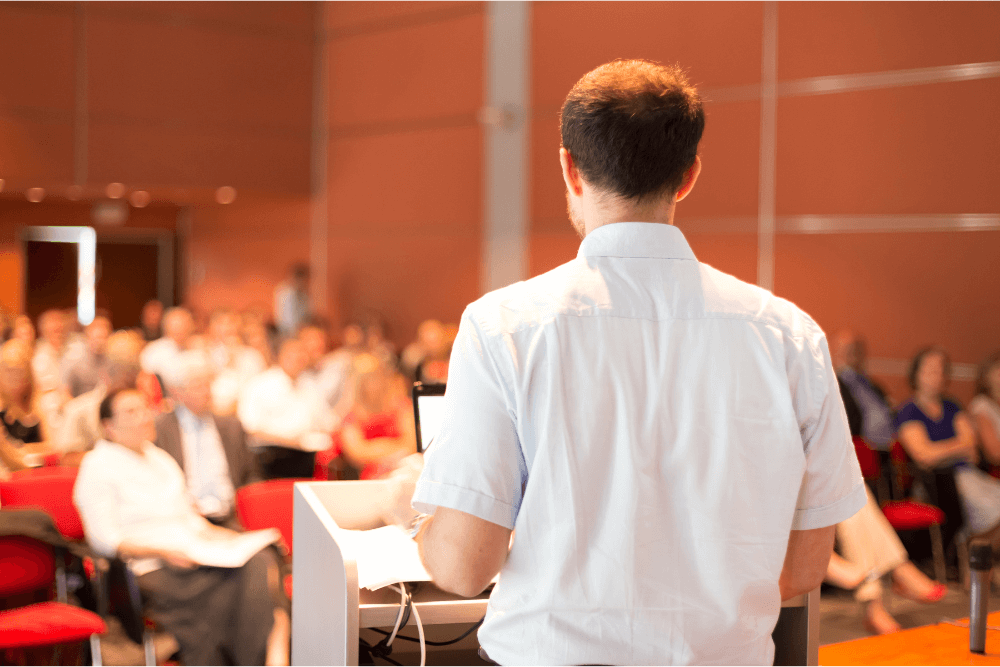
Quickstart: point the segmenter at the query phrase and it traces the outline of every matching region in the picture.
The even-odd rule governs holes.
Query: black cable
[[[401,663],[395,661],[384,654],[378,649],[378,645],[372,645],[362,638],[359,638],[359,664],[365,664],[369,661],[363,661],[362,656],[367,656],[369,660],[373,662],[374,658],[378,658],[390,664],[398,667],[402,667]]]
[[[425,640],[424,644],[428,646],[445,646],[454,644],[464,639],[481,626],[485,619],[485,615],[465,632],[455,639],[444,641],[435,641]],[[395,639],[399,639],[416,643],[419,643],[420,639],[403,635],[397,633]],[[367,628],[370,630],[388,637],[392,633],[378,628]],[[401,629],[405,623],[400,625]]]

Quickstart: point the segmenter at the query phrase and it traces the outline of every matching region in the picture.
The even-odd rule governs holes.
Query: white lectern
[[[381,526],[378,508],[387,491],[383,481],[297,482],[294,492],[292,635],[292,665],[358,665],[359,629],[393,626],[399,607],[399,599],[395,593],[359,591],[356,562],[337,544],[336,528],[363,530]],[[774,634],[776,665],[818,665],[819,589],[784,603]],[[488,598],[463,599],[426,586],[414,598],[424,626],[459,623],[471,625],[484,616]],[[427,664],[434,664],[433,655],[429,650]]]

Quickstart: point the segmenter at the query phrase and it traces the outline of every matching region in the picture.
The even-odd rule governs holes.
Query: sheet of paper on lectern
[[[336,535],[337,542],[346,555],[356,560],[359,587],[374,590],[396,583],[403,582],[430,581],[431,579],[420,559],[417,544],[403,530],[396,526],[387,526],[373,530],[359,531],[340,529]]]

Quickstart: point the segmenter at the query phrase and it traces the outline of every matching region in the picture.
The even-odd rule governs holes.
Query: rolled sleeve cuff
[[[438,506],[461,511],[509,529],[513,529],[517,513],[517,508],[509,504],[469,489],[439,482],[420,480],[417,484],[412,500],[412,507],[422,513],[433,514]]]
[[[867,503],[867,496],[864,483],[860,481],[849,494],[832,504],[817,508],[803,509],[796,509],[792,525],[792,530],[810,530],[830,526],[844,521],[853,516]]]

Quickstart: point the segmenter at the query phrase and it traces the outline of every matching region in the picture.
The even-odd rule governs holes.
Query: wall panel
[[[1000,127],[986,110],[1000,108],[1000,78],[779,100],[778,108],[777,207],[779,215],[882,213],[1000,213],[1000,161],[996,157],[1000,141]]]
[[[778,73],[781,80],[797,78],[974,63],[1000,60],[1000,40],[996,31],[1000,21],[1000,4],[993,2],[779,2]]]

